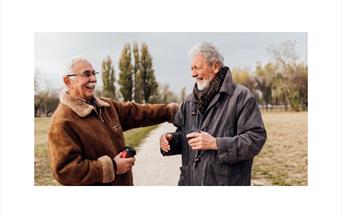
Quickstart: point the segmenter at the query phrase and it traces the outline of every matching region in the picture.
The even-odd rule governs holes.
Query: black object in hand
[[[191,133],[201,133],[201,130],[193,129],[195,130],[190,130],[187,135]],[[195,137],[190,137],[186,136],[187,140],[189,140]]]
[[[127,158],[134,157],[136,154],[136,150],[134,148],[127,146],[126,146],[124,150],[123,149],[121,157],[123,158]]]

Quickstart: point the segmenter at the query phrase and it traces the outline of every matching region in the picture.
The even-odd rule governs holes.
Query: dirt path
[[[175,131],[175,127],[171,124],[167,123],[162,123],[158,128],[154,129],[146,139],[139,145],[139,149],[137,152],[135,165],[133,168],[134,185],[141,186],[168,186],[177,185],[180,171],[179,168],[181,164],[181,156],[179,155],[167,157],[162,156],[160,152],[159,145],[159,141],[160,135],[167,132],[171,132]]]

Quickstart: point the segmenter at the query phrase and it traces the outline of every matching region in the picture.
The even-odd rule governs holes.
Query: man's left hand
[[[193,150],[217,150],[217,145],[216,138],[210,135],[209,133],[200,131],[202,132],[195,132],[187,134],[186,136],[188,140],[188,143]]]

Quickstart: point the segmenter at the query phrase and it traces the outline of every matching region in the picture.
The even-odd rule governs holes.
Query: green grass
[[[50,119],[49,117],[44,117],[42,118],[35,118],[35,167],[34,166],[35,172],[35,185],[59,185],[57,181],[53,177],[50,168],[48,155],[47,136],[47,131]],[[144,138],[154,129],[159,125],[154,125],[154,126],[138,128],[127,131],[124,132],[125,142],[126,140],[126,145],[131,145],[129,146],[137,147]]]
[[[141,128],[132,129],[128,131],[125,131],[124,134],[126,145],[134,147],[136,147],[140,144],[141,140],[145,138],[151,131],[157,127],[158,127],[158,125],[154,125],[154,126],[145,127]]]

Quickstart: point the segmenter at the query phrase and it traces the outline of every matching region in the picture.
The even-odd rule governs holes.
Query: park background
[[[341,165],[341,74],[342,2],[338,0],[325,1],[285,0],[272,1],[262,0],[221,1],[217,0],[207,1],[135,1],[64,1],[45,1],[1,0],[0,11],[1,71],[0,78],[1,112],[0,188],[0,217],[7,217],[60,217],[64,216],[101,217],[112,216],[125,217],[129,216],[170,217],[182,216],[191,217],[217,217],[221,216],[258,217],[341,217]],[[302,31],[308,33],[309,98],[308,130],[308,185],[294,187],[274,186],[252,187],[196,187],[192,188],[170,187],[78,187],[34,186],[34,121],[33,117],[35,53],[34,46],[35,32],[50,32],[80,32],[84,31],[101,32],[134,32],[155,31],[164,32],[177,31],[185,32],[190,31],[227,32]],[[215,8],[215,15],[211,16]]]
[[[202,41],[209,41],[216,45],[224,57],[226,66],[230,66],[234,82],[248,87],[255,95],[263,113],[263,117],[268,135],[268,139],[262,151],[255,159],[253,170],[253,185],[307,185],[307,125],[308,91],[307,42],[307,33],[207,33],[202,33],[35,33],[35,103],[34,107],[35,125],[35,185],[52,185],[57,184],[51,175],[48,157],[47,132],[50,117],[59,103],[58,97],[63,87],[61,73],[64,69],[65,59],[75,55],[86,57],[100,73],[97,79],[96,95],[108,97],[121,101],[133,101],[139,103],[159,103],[182,102],[188,94],[192,92],[194,81],[191,77],[190,60],[187,56],[188,50],[194,45]],[[137,147],[139,156],[139,145],[148,136],[153,128],[142,128],[125,132],[126,144]],[[158,141],[155,141],[155,150],[159,150]],[[178,168],[178,165],[171,165],[167,168]],[[152,168],[145,171],[157,170]],[[157,185],[166,185],[162,183]]]

